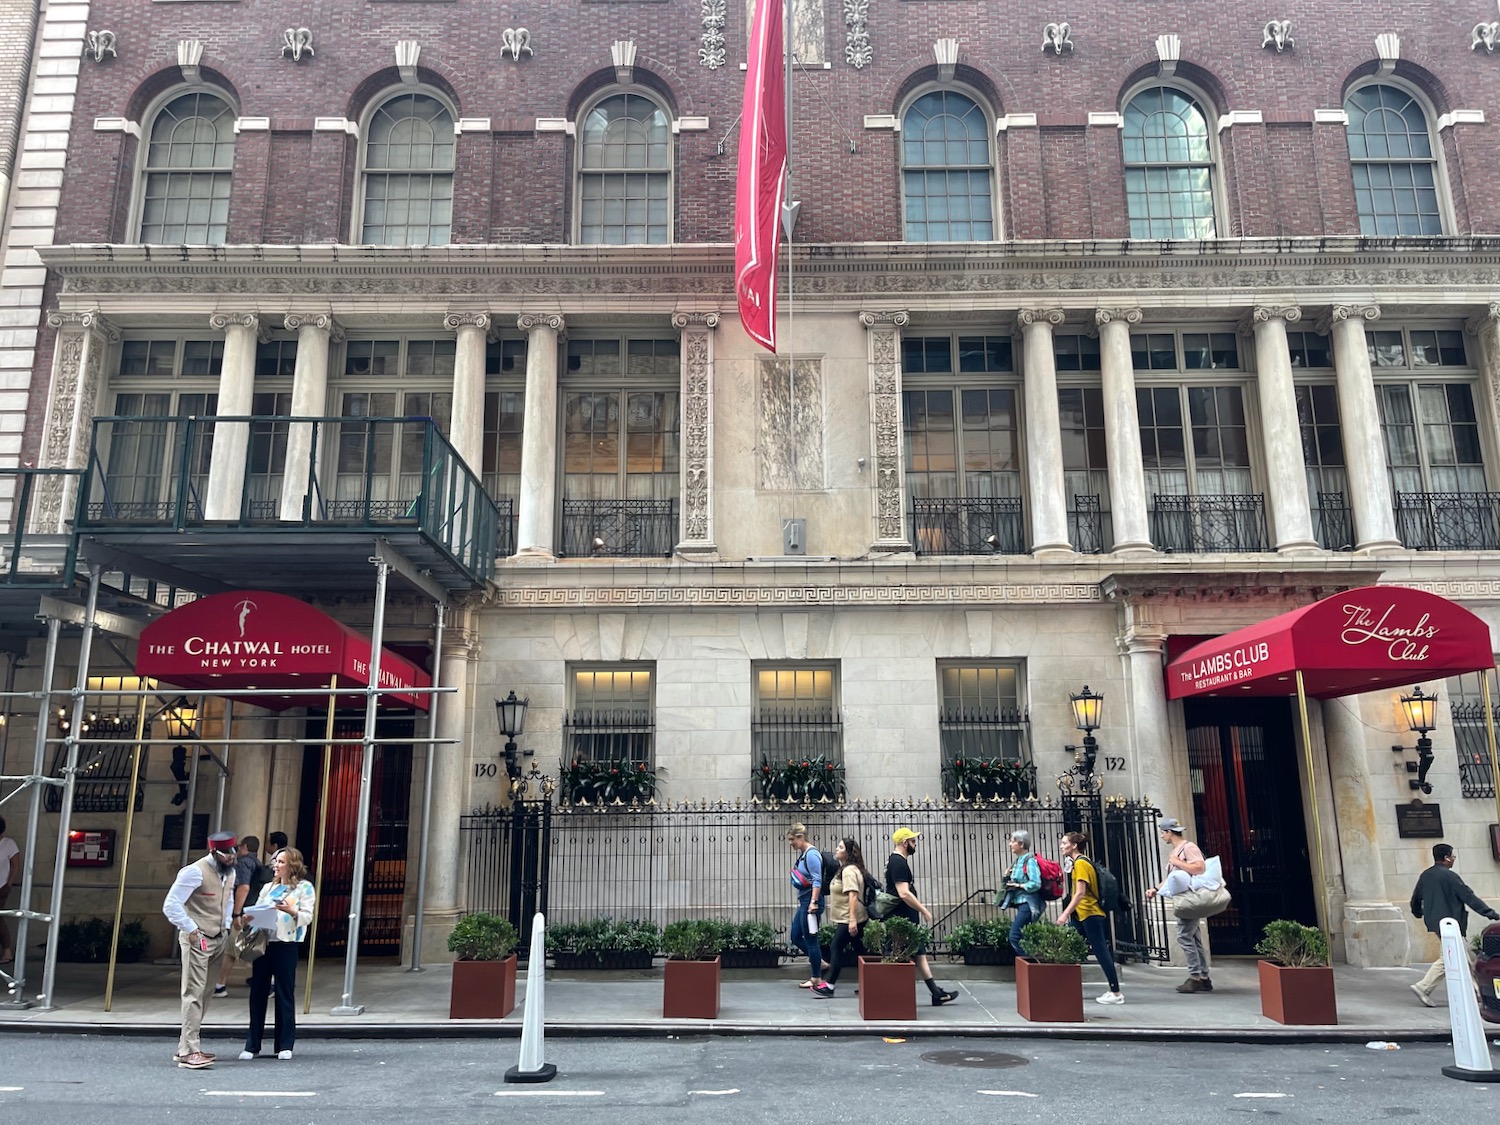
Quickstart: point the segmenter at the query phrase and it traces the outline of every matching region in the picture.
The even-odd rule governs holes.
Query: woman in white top
[[[302,854],[297,849],[287,848],[277,853],[271,864],[275,879],[261,890],[256,906],[274,906],[276,927],[269,935],[265,953],[252,962],[249,998],[249,1025],[245,1048],[238,1057],[242,1060],[252,1060],[261,1050],[268,1000],[274,985],[275,1001],[275,1046],[278,1060],[287,1061],[292,1058],[296,1032],[295,1015],[295,994],[296,972],[300,944],[304,941],[313,917],[315,898],[314,886],[309,882]]]

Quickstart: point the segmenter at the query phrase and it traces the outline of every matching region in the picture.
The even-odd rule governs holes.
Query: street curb
[[[1450,1030],[1386,1030],[1336,1027],[1220,1028],[1137,1028],[1052,1025],[1001,1027],[991,1024],[915,1024],[879,1021],[842,1024],[770,1026],[762,1023],[654,1020],[611,1024],[547,1022],[546,1035],[556,1038],[634,1038],[638,1039],[748,1037],[844,1038],[877,1035],[906,1038],[967,1038],[1155,1042],[1205,1042],[1269,1044],[1362,1043],[1375,1040],[1402,1043],[1450,1043]],[[298,1038],[320,1038],[332,1040],[416,1040],[519,1039],[522,1028],[518,1022],[478,1021],[396,1024],[298,1023]],[[58,1034],[170,1038],[181,1032],[179,1023],[25,1022],[0,1019],[0,1033]],[[238,1039],[243,1033],[237,1028],[204,1027],[204,1039]]]

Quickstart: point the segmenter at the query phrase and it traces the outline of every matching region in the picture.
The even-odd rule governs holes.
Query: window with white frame
[[[1371,84],[1353,90],[1344,102],[1349,121],[1347,134],[1361,233],[1367,236],[1423,236],[1444,234],[1440,199],[1437,151],[1426,110],[1414,95],[1393,84]]]
[[[195,245],[223,245],[226,240],[234,156],[236,113],[224,97],[211,91],[199,90],[178,95],[161,106],[152,118],[144,148],[139,241],[148,244]]]
[[[957,90],[941,89],[921,94],[906,110],[902,118],[901,143],[905,221],[903,234],[907,242],[964,242],[992,240],[996,237],[990,119],[975,99]]]
[[[669,114],[652,98],[636,91],[609,95],[584,112],[579,131],[579,202],[578,241],[582,244],[665,244],[671,241],[673,145]]]
[[[453,114],[441,100],[424,92],[402,92],[386,99],[375,110],[366,125],[363,150],[361,242],[382,245],[443,245],[450,242],[453,204],[455,135]]]
[[[1132,239],[1199,239],[1215,237],[1214,157],[1209,118],[1196,98],[1184,90],[1167,86],[1153,86],[1136,93],[1125,106],[1122,135],[1127,206]]]
[[[1035,797],[1036,793],[1036,769],[1031,760],[1026,716],[1021,703],[1021,666],[1018,662],[976,663],[942,661],[938,666],[941,701],[939,724],[944,795],[951,799],[962,800]]]

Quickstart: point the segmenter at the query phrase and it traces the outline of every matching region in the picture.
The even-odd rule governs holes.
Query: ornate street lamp
[[[1431,795],[1432,787],[1426,778],[1435,758],[1429,733],[1436,728],[1436,715],[1437,695],[1426,695],[1418,685],[1411,694],[1400,696],[1400,702],[1409,730],[1419,735],[1416,746],[1418,760],[1416,767],[1417,778],[1408,780],[1410,788]]]
[[[1067,746],[1074,754],[1074,764],[1058,778],[1058,785],[1063,792],[1072,795],[1076,789],[1085,795],[1096,794],[1102,789],[1102,779],[1094,773],[1098,752],[1098,744],[1092,733],[1101,726],[1103,693],[1093,693],[1086,684],[1080,692],[1069,695],[1075,727],[1085,734],[1080,746]]]
[[[521,772],[517,759],[517,740],[523,732],[526,710],[529,704],[529,697],[518,699],[515,693],[512,689],[505,699],[495,701],[500,732],[506,738],[504,753],[507,775],[512,779],[518,778]]]

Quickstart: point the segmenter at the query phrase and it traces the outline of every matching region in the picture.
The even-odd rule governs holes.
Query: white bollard
[[[537,912],[533,920],[519,1061],[518,1065],[507,1070],[504,1076],[505,1083],[541,1083],[549,1081],[558,1075],[556,1065],[543,1062],[545,951],[544,916]]]
[[[1464,946],[1465,938],[1454,919],[1446,918],[1440,922],[1440,930],[1455,1061],[1455,1065],[1442,1067],[1442,1073],[1448,1077],[1471,1082],[1500,1082],[1500,1071],[1493,1069],[1475,997],[1474,984]]]

